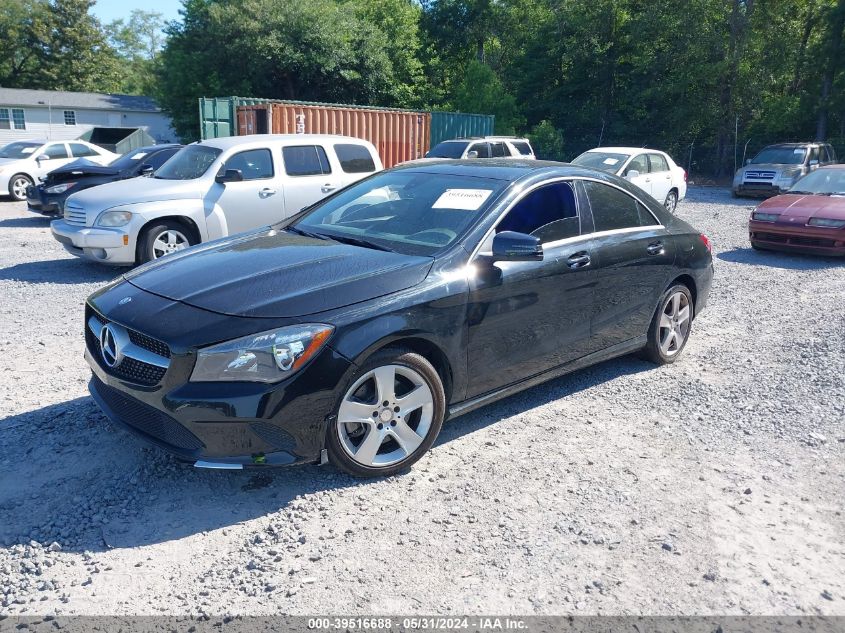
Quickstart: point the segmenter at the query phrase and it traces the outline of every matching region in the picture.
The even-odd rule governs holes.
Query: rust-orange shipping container
[[[243,106],[237,107],[238,135],[265,133],[288,134],[339,134],[363,139],[373,143],[386,169],[399,163],[423,157],[430,147],[430,113],[376,108],[274,102],[260,105]]]

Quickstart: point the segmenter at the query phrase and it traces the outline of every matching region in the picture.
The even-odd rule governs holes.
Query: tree
[[[120,91],[129,94],[149,94],[155,91],[155,69],[158,55],[163,44],[162,30],[165,25],[162,14],[157,12],[149,12],[137,9],[132,11],[128,20],[118,19],[106,25],[105,30],[110,44],[120,59],[121,75]]]
[[[467,64],[462,73],[463,80],[456,85],[448,105],[452,109],[463,112],[495,114],[495,131],[499,134],[514,134],[524,123],[523,118],[519,115],[515,99],[512,95],[507,92],[501,82],[491,68],[478,60],[473,59]]]

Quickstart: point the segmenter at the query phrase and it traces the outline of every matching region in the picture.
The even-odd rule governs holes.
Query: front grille
[[[69,224],[84,226],[86,225],[86,213],[84,209],[72,207],[66,205],[64,212],[64,220]]]
[[[835,240],[831,239],[817,238],[801,236],[787,236],[787,235],[758,232],[754,234],[755,238],[760,240],[797,246],[801,246],[825,248],[834,248],[836,244]]]
[[[762,180],[773,180],[777,172],[771,171],[745,171],[745,177],[748,178]]]
[[[122,422],[148,436],[175,448],[190,451],[195,451],[205,447],[199,438],[175,420],[161,411],[126,395],[102,382],[95,376],[92,384],[96,392],[115,416]]]
[[[105,371],[115,376],[141,385],[152,386],[158,384],[166,374],[167,368],[145,362],[126,355],[116,367],[108,367],[103,360],[101,345],[98,335],[87,325],[93,317],[101,326],[106,325],[109,321],[89,307],[86,307],[86,342],[90,354]],[[164,343],[134,330],[127,329],[130,341],[135,345],[164,358],[170,358],[171,354],[168,346]]]

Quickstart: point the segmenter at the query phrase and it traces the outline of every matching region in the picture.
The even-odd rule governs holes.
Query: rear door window
[[[224,165],[223,170],[236,170],[240,171],[245,181],[252,180],[268,179],[273,177],[274,173],[272,158],[270,150],[262,148],[244,151],[231,156]]]
[[[493,158],[501,157],[510,156],[510,151],[506,146],[504,142],[494,142],[490,143],[491,149],[491,154]]]
[[[591,207],[596,232],[606,231],[655,225],[659,224],[653,215],[640,203],[632,196],[612,186],[592,181],[584,181],[584,185]]]
[[[540,238],[543,243],[551,242],[580,235],[580,222],[574,189],[569,182],[560,182],[543,186],[530,192],[516,203],[496,227],[496,232],[511,231],[529,234]]]
[[[306,146],[292,146],[284,147],[282,150],[286,174],[290,176],[305,176],[327,174],[331,173],[331,169],[326,152],[322,146],[310,145]]]
[[[665,158],[661,155],[657,154],[650,154],[648,155],[650,166],[650,172],[664,172],[669,171],[669,167],[667,162]]]
[[[70,150],[74,157],[79,157],[98,156],[98,153],[87,145],[80,143],[70,143]]]
[[[365,173],[374,172],[376,169],[374,161],[368,149],[362,145],[350,144],[335,144],[334,148],[342,169],[346,173]]]
[[[810,149],[809,162],[815,161],[819,162],[819,149],[818,147],[814,147]]]

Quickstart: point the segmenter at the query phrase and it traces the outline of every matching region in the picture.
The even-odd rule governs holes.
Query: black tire
[[[156,241],[162,236],[169,232],[178,234],[183,244],[179,244],[180,248],[185,248],[199,243],[199,239],[195,232],[179,222],[170,220],[154,221],[142,231],[139,237],[136,252],[136,263],[142,264],[162,256],[156,246]]]
[[[668,192],[663,204],[664,208],[671,213],[674,213],[677,207],[678,201],[678,192],[673,189]]]
[[[690,334],[694,317],[694,303],[689,289],[684,284],[674,284],[664,292],[661,296],[649,327],[647,335],[647,343],[641,354],[644,358],[659,365],[663,365],[673,363],[681,357]],[[661,346],[661,330],[666,328],[661,328],[661,321],[664,316],[669,302],[678,293],[682,294],[689,309],[688,314],[688,321],[686,329],[683,333],[682,340],[678,345],[676,338],[674,349],[666,350]]]
[[[401,348],[389,348],[376,353],[364,363],[344,387],[327,430],[326,444],[329,460],[340,470],[357,477],[386,477],[407,469],[429,450],[435,441],[442,427],[446,409],[445,395],[441,378],[430,362],[417,353]],[[355,433],[359,433],[359,449],[371,433],[381,433],[382,440],[376,439],[375,458],[390,456],[394,444],[399,452],[404,452],[390,427],[395,427],[397,420],[382,422],[383,418],[376,416],[380,412],[392,412],[394,404],[402,401],[398,389],[395,402],[384,408],[375,380],[367,377],[374,370],[391,367],[406,368],[421,379],[430,391],[431,417],[421,443],[412,451],[399,461],[382,466],[368,465],[356,460],[350,452]],[[348,397],[354,397],[362,390],[371,394],[366,403],[357,399],[354,404],[373,408],[373,422],[367,424],[351,425],[340,422],[342,408]],[[415,431],[423,425],[424,410],[420,407],[408,414],[406,428],[416,427]],[[394,414],[401,425],[402,412],[398,411]],[[394,386],[406,379],[398,374]],[[349,393],[362,380],[356,391]]]
[[[753,249],[757,251],[761,251],[765,250],[764,248],[757,243],[753,241],[750,242],[752,249]]]
[[[731,197],[734,198],[739,198],[741,197],[737,190],[732,189],[731,192]]]
[[[21,201],[26,200],[26,189],[34,184],[33,180],[27,174],[19,173],[12,176],[9,180],[9,194],[12,199],[16,201]]]

